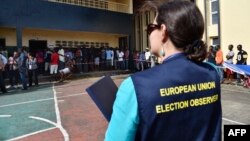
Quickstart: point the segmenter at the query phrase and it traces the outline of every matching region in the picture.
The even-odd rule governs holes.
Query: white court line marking
[[[44,132],[51,130],[56,129],[56,127],[51,127],[53,128],[50,128],[38,131],[28,134],[17,137],[7,140],[8,141],[13,141],[17,140],[30,136]]]
[[[51,128],[47,128],[49,129],[42,130],[28,134],[21,136],[11,139],[7,140],[8,141],[12,141],[27,137],[33,135],[47,131],[52,130],[58,127],[53,127]],[[222,118],[223,120],[228,121],[234,123],[241,124],[242,125],[246,125],[246,124],[231,120],[230,119]],[[46,121],[42,119],[43,122],[44,121],[56,126],[56,124],[50,121],[47,121],[46,119]],[[41,120],[40,118],[34,117],[29,117],[31,118],[39,120]]]
[[[58,100],[58,102],[64,102],[64,100]]]
[[[242,125],[246,125],[247,124],[236,121],[225,118],[221,118],[226,121],[227,121],[238,124]]]
[[[6,107],[19,105],[33,103],[37,102],[41,102],[55,99],[53,98],[46,98],[48,99],[43,99],[31,101],[22,102],[18,103],[9,104],[5,105],[1,105],[0,108]],[[57,97],[60,98],[64,98],[77,96],[81,95],[85,95],[88,93],[76,93],[78,94],[74,94],[65,96]]]
[[[0,118],[7,118],[12,117],[12,115],[0,115]]]
[[[62,127],[60,113],[58,105],[58,100],[57,99],[56,92],[54,84],[53,83],[53,87],[54,97],[55,109],[57,120],[57,126],[60,130],[62,133],[64,137],[64,141],[69,141],[69,135],[66,130]]]
[[[38,120],[43,121],[52,125],[58,128],[59,128],[57,123],[54,122],[50,120],[44,118],[32,116],[29,116],[29,118]]]

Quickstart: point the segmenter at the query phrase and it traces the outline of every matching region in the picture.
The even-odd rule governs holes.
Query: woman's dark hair
[[[176,0],[174,1],[170,1],[159,4],[160,3],[149,2],[151,6],[153,8],[156,10],[158,16],[156,18],[158,25],[164,24],[166,26],[168,35],[170,39],[177,49],[178,48],[183,49],[184,52],[189,59],[194,61],[199,62],[203,61],[206,57],[207,51],[207,47],[205,43],[201,40],[203,36],[204,30],[204,21],[201,13],[195,4],[191,2],[187,1],[180,0]]]

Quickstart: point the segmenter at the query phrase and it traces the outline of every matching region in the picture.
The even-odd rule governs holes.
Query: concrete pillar
[[[22,47],[22,28],[21,27],[17,27],[16,30],[17,46],[17,47],[19,51]]]

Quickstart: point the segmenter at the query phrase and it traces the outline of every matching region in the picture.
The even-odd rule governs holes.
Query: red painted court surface
[[[18,103],[13,103],[13,101],[4,104],[4,103],[0,101],[0,116],[7,115],[12,115],[12,117],[0,118],[0,125],[14,117],[11,113],[13,106],[33,105],[37,103],[49,102],[54,104],[48,107],[47,105],[50,103],[40,106],[36,106],[32,108],[36,111],[27,115],[23,120],[35,120],[34,124],[27,124],[22,126],[28,126],[34,130],[24,128],[20,128],[17,132],[21,130],[27,130],[27,132],[21,133],[17,135],[13,135],[16,133],[12,133],[10,128],[8,132],[0,127],[0,140],[36,141],[100,141],[104,139],[105,132],[107,127],[107,122],[97,107],[89,96],[86,92],[85,89],[89,86],[101,78],[90,78],[88,79],[68,80],[64,82],[60,83],[48,84],[48,87],[31,88],[28,93],[21,93],[17,95],[14,94],[2,96],[0,98],[4,99],[4,98],[21,96],[30,95],[39,95],[39,98],[30,100],[26,100]],[[125,77],[126,76],[116,76],[112,78],[118,86]],[[13,129],[20,124],[20,120],[19,122],[15,120],[13,124],[6,125],[6,128],[13,125]],[[44,91],[51,93],[51,97],[42,96]],[[38,124],[46,124],[43,129],[38,129],[34,126],[41,126]],[[49,112],[53,115],[46,118],[46,112]],[[18,115],[25,115],[22,112]],[[1,113],[1,108],[7,112],[2,111]],[[38,115],[32,118],[33,115]],[[26,110],[29,111],[28,107]]]

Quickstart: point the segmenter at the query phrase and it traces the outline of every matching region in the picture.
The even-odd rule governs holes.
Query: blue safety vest
[[[219,75],[214,67],[205,63],[196,63],[190,60],[188,60],[184,54],[177,54],[167,59],[160,65],[148,70],[135,74],[131,76],[135,89],[138,104],[139,118],[140,120],[136,136],[136,140],[145,141],[217,141],[221,140],[221,121],[222,117],[220,83]]]

